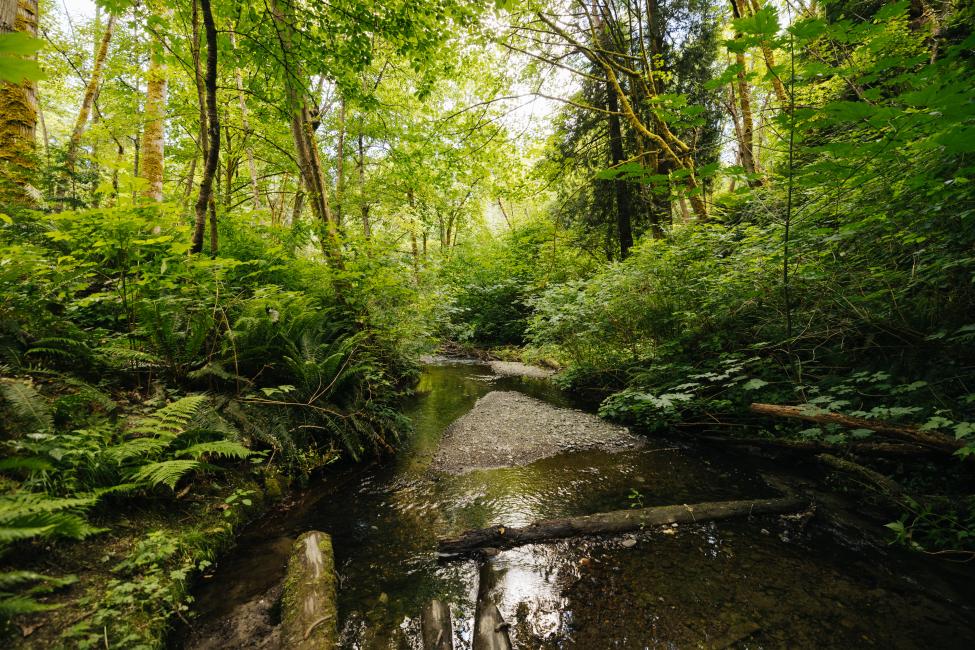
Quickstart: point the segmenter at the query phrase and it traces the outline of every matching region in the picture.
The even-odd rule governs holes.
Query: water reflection
[[[596,451],[567,453],[522,467],[473,471],[456,477],[427,471],[444,429],[490,390],[518,390],[564,407],[568,399],[545,382],[495,376],[479,364],[451,364],[428,367],[406,409],[416,429],[400,455],[390,465],[359,468],[330,477],[310,491],[304,502],[277,520],[267,521],[241,541],[241,550],[222,565],[212,585],[199,594],[204,617],[225,616],[233,607],[281,578],[290,540],[306,529],[331,532],[340,574],[340,610],[343,646],[355,648],[419,647],[419,612],[435,596],[452,607],[456,648],[470,648],[480,569],[473,561],[437,562],[436,537],[497,523],[515,527],[532,521],[629,507],[634,487],[643,506],[770,495],[763,481],[729,463],[711,462],[686,449],[664,444],[613,454]],[[625,547],[620,539],[578,539],[507,550],[489,560],[490,594],[509,623],[516,646],[537,648],[700,647],[742,641],[749,647],[853,647],[891,641],[895,633],[876,633],[879,624],[913,641],[921,630],[936,647],[959,647],[973,636],[952,613],[923,598],[903,596],[876,586],[876,577],[850,577],[835,545],[823,538],[808,546],[782,543],[775,530],[762,533],[761,526],[742,522],[642,531],[635,546]],[[831,624],[829,639],[814,631]]]

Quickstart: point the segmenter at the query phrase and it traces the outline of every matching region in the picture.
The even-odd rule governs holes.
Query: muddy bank
[[[624,427],[611,424],[593,415],[576,410],[554,407],[542,401],[511,391],[493,391],[481,397],[470,411],[446,428],[430,469],[455,474],[472,470],[519,466],[564,452],[596,450],[615,451],[638,448],[644,442]]]

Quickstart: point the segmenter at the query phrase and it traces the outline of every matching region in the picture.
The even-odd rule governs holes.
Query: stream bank
[[[758,471],[715,451],[659,441],[622,449],[559,449],[557,454],[510,467],[476,468],[457,474],[435,470],[445,430],[492,392],[513,392],[544,401],[547,408],[569,408],[572,401],[546,382],[520,377],[499,377],[480,363],[444,362],[425,368],[415,398],[405,407],[417,431],[392,462],[340,471],[312,487],[293,509],[264,519],[244,533],[237,548],[197,590],[196,622],[180,643],[188,648],[269,647],[279,614],[274,606],[291,542],[304,530],[319,529],[332,534],[339,577],[339,625],[343,647],[374,648],[420,647],[420,612],[434,597],[450,605],[456,648],[470,648],[479,570],[475,562],[441,562],[435,555],[437,537],[500,522],[515,526],[546,518],[573,516],[623,508],[777,496]],[[509,623],[515,647],[565,648],[638,647],[888,647],[971,647],[975,638],[965,619],[971,614],[971,583],[963,576],[939,575],[933,564],[895,549],[854,551],[838,544],[826,527],[786,517],[652,528],[625,538],[581,538],[504,550],[488,560],[497,578],[490,594]],[[917,584],[938,581],[941,598],[923,592]]]

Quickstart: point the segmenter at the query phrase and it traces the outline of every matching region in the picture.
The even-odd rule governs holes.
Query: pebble
[[[637,540],[634,538],[627,538],[622,541],[621,545],[625,548],[632,548],[637,544]]]

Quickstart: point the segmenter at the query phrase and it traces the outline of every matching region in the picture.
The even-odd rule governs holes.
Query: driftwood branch
[[[693,523],[754,515],[786,513],[800,510],[808,505],[808,501],[795,498],[779,498],[737,501],[711,502],[614,511],[579,517],[543,520],[522,528],[510,528],[500,525],[482,529],[467,531],[456,537],[440,539],[438,544],[439,552],[446,554],[459,554],[486,547],[512,547],[546,540],[597,534],[615,534],[639,530],[644,527],[674,523]]]
[[[935,432],[922,430],[914,427],[855,417],[829,412],[816,412],[797,406],[754,403],[749,407],[752,412],[768,416],[792,418],[822,424],[835,424],[848,428],[867,429],[884,436],[909,442],[951,454],[964,447],[965,443]]]

